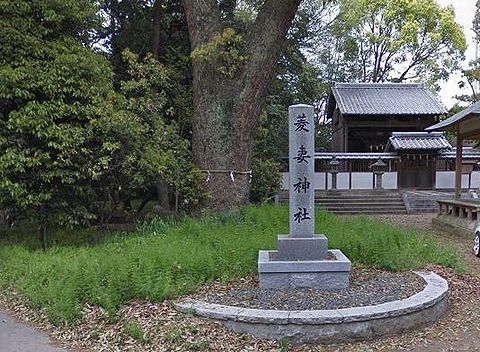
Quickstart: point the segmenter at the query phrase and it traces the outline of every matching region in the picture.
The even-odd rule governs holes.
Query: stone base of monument
[[[349,288],[349,279],[351,267],[351,261],[339,250],[332,249],[327,251],[325,259],[311,260],[287,260],[279,258],[278,251],[259,251],[258,266],[260,288],[265,289],[281,289],[312,288],[322,290],[343,290]]]
[[[408,330],[414,330],[431,324],[443,316],[447,309],[448,293],[448,282],[434,273],[416,273],[426,281],[426,287],[420,292],[407,298],[375,305],[327,310],[277,310],[253,309],[236,306],[229,306],[189,300],[174,304],[175,308],[183,312],[211,319],[223,324],[228,328],[236,332],[252,334],[257,337],[279,341],[286,340],[293,344],[316,343],[330,343],[349,342],[358,340],[375,338],[380,336],[398,334]]]
[[[328,239],[323,235],[315,235],[312,237],[292,237],[288,235],[278,235],[278,240],[277,244],[278,252],[276,256],[277,260],[287,261],[308,260],[321,260],[327,258],[328,244]]]

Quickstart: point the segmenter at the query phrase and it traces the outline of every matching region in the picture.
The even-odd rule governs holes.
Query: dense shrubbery
[[[197,220],[189,217],[177,222],[157,219],[143,225],[131,234],[120,234],[96,246],[68,246],[70,239],[66,238],[63,246],[57,246],[45,252],[29,250],[25,245],[5,244],[0,250],[0,260],[2,267],[0,274],[0,289],[11,287],[21,293],[34,305],[44,310],[55,324],[73,323],[80,317],[82,305],[86,303],[101,305],[112,314],[129,299],[146,299],[159,301],[185,293],[204,283],[218,278],[226,280],[256,273],[258,249],[276,248],[276,234],[288,232],[288,211],[286,207],[263,206],[246,208],[239,213],[227,213],[213,217],[207,216]],[[411,231],[363,218],[344,219],[322,211],[317,211],[317,232],[328,235],[330,248],[340,248],[349,256],[354,266],[363,265],[395,270],[420,268],[430,262],[462,270],[463,266],[459,256],[453,248],[441,245],[434,238]]]
[[[18,1],[4,1],[0,7],[0,55],[2,62],[0,69],[0,208],[19,218],[35,219],[44,234],[48,225],[87,225],[110,219],[118,211],[124,219],[134,212],[132,201],[144,199],[150,193],[171,193],[175,210],[195,208],[204,195],[198,182],[200,176],[192,164],[189,141],[180,134],[179,120],[187,118],[188,108],[178,106],[184,95],[177,72],[161,64],[149,54],[142,60],[130,52],[125,51],[123,79],[114,82],[112,66],[104,55],[100,55],[88,47],[90,32],[98,22],[98,9],[92,0],[52,2],[22,0]],[[167,186],[157,189],[160,182]]]
[[[274,160],[268,159],[254,158],[252,165],[252,182],[250,192],[250,201],[256,203],[260,203],[272,200],[274,196],[278,194],[280,190],[281,177],[279,172],[280,164]]]

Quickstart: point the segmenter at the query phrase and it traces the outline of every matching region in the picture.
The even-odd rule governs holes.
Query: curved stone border
[[[448,295],[448,285],[447,281],[434,273],[417,272],[427,283],[426,287],[420,292],[408,298],[372,306],[368,306],[330,310],[317,310],[291,311],[252,309],[193,301],[189,301],[175,304],[177,310],[220,321],[227,327],[237,332],[248,333],[260,338],[278,340],[285,338],[294,343],[316,343],[323,342],[330,343],[372,338],[372,337],[399,333],[411,329],[430,324],[438,320],[446,312]]]

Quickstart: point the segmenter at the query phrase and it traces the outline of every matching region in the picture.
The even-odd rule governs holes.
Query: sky
[[[466,36],[468,48],[465,54],[466,58],[462,65],[465,69],[470,61],[475,59],[475,47],[473,39],[474,34],[471,28],[472,26],[472,21],[476,10],[475,6],[476,0],[435,0],[442,6],[452,5],[455,10],[456,21],[462,26]],[[461,79],[461,73],[456,74],[451,76],[449,80],[441,84],[440,98],[445,107],[450,108],[457,102],[453,99],[453,96],[463,93],[471,94],[468,89],[463,91],[458,87],[458,83]]]

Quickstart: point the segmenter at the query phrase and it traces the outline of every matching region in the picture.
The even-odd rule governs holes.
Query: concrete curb
[[[330,343],[363,339],[386,335],[395,334],[411,329],[428,325],[438,320],[447,310],[448,284],[446,280],[432,272],[417,272],[426,282],[426,287],[420,292],[405,299],[372,306],[357,307],[331,310],[317,310],[291,311],[252,309],[193,301],[189,301],[175,304],[175,308],[180,311],[219,321],[229,328],[237,332],[248,333],[260,338],[278,340],[285,338],[294,343]]]

